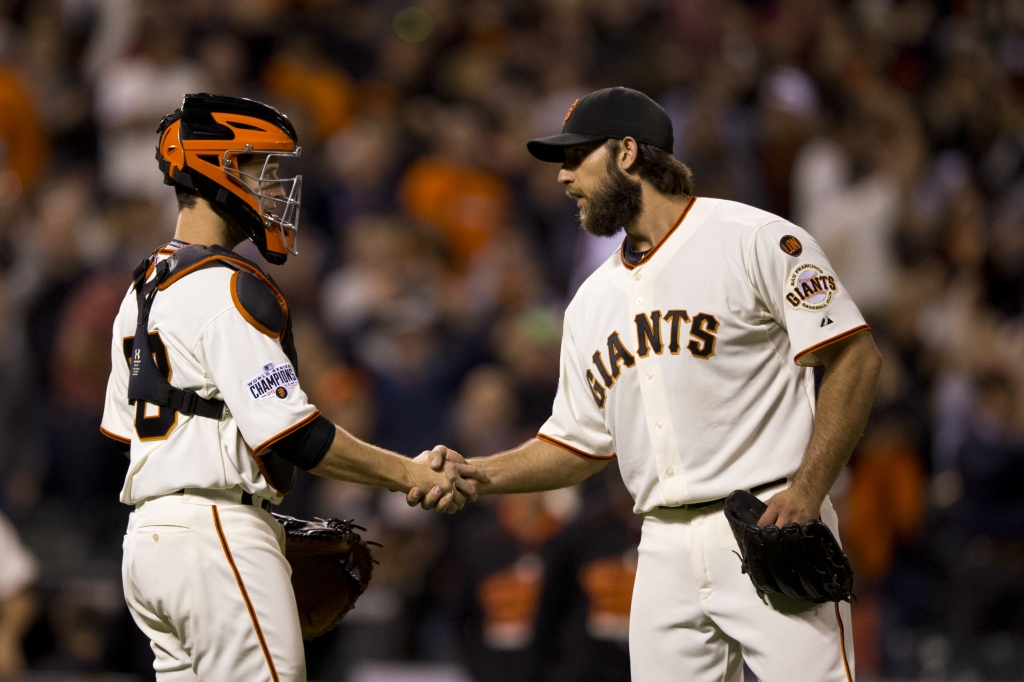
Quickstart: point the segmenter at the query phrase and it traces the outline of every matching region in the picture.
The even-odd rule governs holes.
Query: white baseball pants
[[[241,489],[221,491],[197,491],[193,494],[163,496],[142,502],[131,515],[125,539],[122,572],[125,597],[134,620],[151,640],[157,682],[305,682],[306,674],[300,626],[290,578],[291,569],[282,552],[285,540],[283,528],[264,509],[239,503]]]
[[[744,659],[760,682],[853,682],[854,662],[849,603],[819,605],[776,595],[767,596],[767,604],[758,597],[748,576],[742,574],[738,548],[721,506],[708,510],[659,509],[645,516],[631,610],[629,640],[632,682],[742,682]],[[821,518],[838,538],[837,517],[828,498],[821,509]],[[786,486],[779,486],[758,495],[763,501]]]

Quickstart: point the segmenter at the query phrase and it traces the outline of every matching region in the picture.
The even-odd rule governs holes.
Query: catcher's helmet
[[[285,115],[272,107],[250,99],[202,94],[185,95],[181,108],[163,118],[157,131],[160,136],[156,156],[166,184],[180,186],[194,191],[210,203],[220,215],[240,229],[257,247],[265,259],[272,264],[283,264],[289,253],[295,254],[301,193],[301,175],[283,179],[268,176],[267,169],[274,157],[298,157],[301,152],[294,127]],[[239,156],[264,155],[262,168],[259,177],[240,170]],[[284,189],[284,197],[272,196],[266,191],[276,185]],[[253,181],[255,188],[246,183],[245,179]]]

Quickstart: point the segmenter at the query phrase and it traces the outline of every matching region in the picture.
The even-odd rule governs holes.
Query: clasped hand
[[[487,475],[467,463],[462,456],[444,446],[439,445],[429,451],[425,451],[413,460],[423,466],[422,477],[408,492],[407,501],[410,506],[419,505],[428,510],[433,509],[440,513],[453,513],[463,508],[466,503],[476,501],[479,495],[478,484],[491,482]]]

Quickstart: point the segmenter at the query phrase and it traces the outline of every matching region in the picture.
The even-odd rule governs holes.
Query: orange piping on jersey
[[[620,256],[622,264],[629,270],[633,269],[648,262],[655,253],[668,239],[684,221],[695,201],[696,197],[692,195],[675,223],[665,236],[660,241],[644,254],[644,255],[635,265],[626,260],[624,253],[624,249],[620,249]]]
[[[839,603],[835,601],[835,610],[836,616],[839,626],[842,659],[845,671],[847,682],[853,682],[846,651],[845,642],[845,635],[844,628],[840,614],[839,607]]]
[[[230,282],[230,291],[233,302],[236,308],[245,320],[255,328],[262,333],[273,339],[280,339],[280,334],[274,332],[262,324],[250,315],[241,303],[237,295],[236,280],[241,271],[236,271],[232,276]]]
[[[131,442],[131,438],[118,435],[100,426],[100,430],[101,434],[113,440],[123,443],[130,444]]]
[[[315,410],[312,414],[290,427],[262,443],[253,449],[254,456],[266,449],[270,447],[275,443],[308,424],[320,416],[320,410]]]
[[[163,290],[186,275],[215,261],[229,262],[253,274],[271,289],[281,304],[285,314],[285,324],[280,334],[272,336],[282,340],[288,327],[289,308],[283,295],[271,281],[257,268],[242,260],[227,256],[215,255],[203,259],[175,273],[158,285],[158,290]]]
[[[863,324],[817,344],[798,353],[794,358],[794,362],[799,365],[800,360],[805,356],[863,331],[870,331],[869,325]],[[819,361],[818,365],[822,364]]]
[[[543,434],[539,433],[536,438],[555,446],[566,450],[574,454],[585,458],[603,461],[609,460],[615,458],[615,454],[608,456],[599,456],[582,451],[559,440]]]
[[[270,671],[273,682],[279,682],[279,678],[255,611],[244,584],[243,580],[235,563],[220,522],[217,506],[211,506],[214,523],[219,539],[228,562],[233,573],[254,627],[256,634]]]

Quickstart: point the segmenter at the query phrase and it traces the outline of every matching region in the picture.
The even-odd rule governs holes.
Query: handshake
[[[412,461],[420,465],[412,487],[407,494],[407,501],[410,506],[420,505],[423,509],[452,514],[464,507],[467,502],[475,502],[490,479],[484,472],[471,465],[458,453],[439,444],[431,450],[425,451]]]

